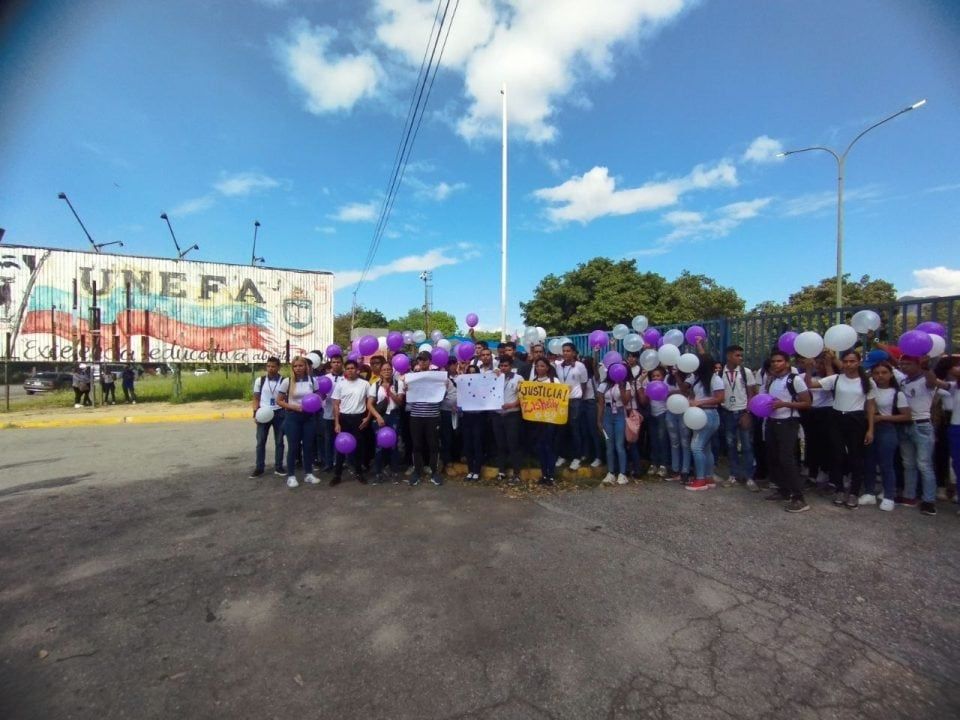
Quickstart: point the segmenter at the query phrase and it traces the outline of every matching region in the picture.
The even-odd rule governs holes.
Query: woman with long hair
[[[649,371],[639,391],[639,401],[649,407],[649,417],[647,422],[650,439],[651,455],[650,475],[657,475],[661,478],[667,477],[667,466],[670,462],[670,445],[667,433],[667,418],[668,414],[665,401],[653,400],[646,395],[646,388],[651,382],[664,381],[666,376],[663,368],[658,366]]]
[[[671,473],[668,479],[672,481],[679,481],[684,483],[688,481],[691,462],[690,446],[691,432],[684,424],[682,414],[668,412],[666,416],[666,423],[671,455]],[[682,394],[681,386],[684,376],[676,367],[667,368],[665,381],[670,389],[670,394]]]
[[[599,400],[596,393],[599,382],[598,374],[596,370],[596,359],[592,357],[584,357],[582,361],[587,371],[587,382],[584,388],[582,402],[582,409],[579,418],[581,425],[580,430],[584,443],[583,452],[585,461],[589,455],[591,460],[590,467],[599,467],[602,463],[600,434],[596,426],[597,408]]]
[[[314,380],[310,374],[308,362],[305,357],[297,356],[291,360],[291,377],[282,379],[278,388],[277,404],[285,410],[283,429],[287,444],[287,487],[296,488],[299,484],[295,475],[296,461],[303,455],[304,482],[317,485],[320,481],[312,473],[316,432],[316,414],[304,412],[301,403],[306,396],[314,392],[316,388]]]
[[[859,505],[871,505],[877,502],[875,487],[878,468],[883,484],[883,497],[879,508],[884,511],[892,511],[895,506],[896,486],[895,457],[899,443],[899,428],[912,420],[909,404],[894,374],[892,365],[886,361],[881,361],[872,367],[872,378],[877,386],[876,395],[876,413],[874,417],[874,440],[867,448],[865,458],[864,494],[859,497]]]
[[[542,485],[549,486],[556,485],[553,476],[556,465],[556,458],[555,441],[557,430],[560,426],[551,423],[531,421],[530,425],[535,439],[535,446],[541,469],[541,477],[538,482]],[[554,384],[559,383],[554,366],[545,357],[540,357],[534,362],[533,371],[533,382]]]
[[[602,482],[609,485],[616,483],[622,485],[627,484],[627,459],[625,445],[625,422],[627,413],[631,407],[632,394],[628,380],[617,383],[608,378],[597,386],[598,400],[596,410],[596,427],[605,434],[607,465],[608,472]]]
[[[715,373],[713,359],[706,351],[698,354],[700,363],[698,369],[685,380],[692,398],[689,406],[702,408],[708,421],[705,426],[693,432],[690,448],[695,474],[693,481],[687,484],[686,489],[694,491],[710,489],[716,487],[716,479],[714,475],[715,459],[712,440],[720,425],[719,408],[723,403],[725,390],[722,378]]]

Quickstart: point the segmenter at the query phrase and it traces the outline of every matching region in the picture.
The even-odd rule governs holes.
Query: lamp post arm
[[[897,117],[914,109],[920,105],[912,105],[897,112],[875,123],[864,130],[853,139],[846,148],[843,153],[843,158],[847,155],[856,142],[866,134],[872,130],[892,120]]]

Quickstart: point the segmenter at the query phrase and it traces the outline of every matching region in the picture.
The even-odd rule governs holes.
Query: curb
[[[161,414],[105,417],[68,418],[45,420],[35,420],[13,421],[0,424],[0,429],[45,429],[102,426],[132,424],[184,423],[228,420],[250,419],[250,409],[197,413]]]

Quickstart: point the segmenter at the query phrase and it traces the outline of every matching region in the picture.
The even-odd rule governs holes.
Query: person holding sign
[[[416,367],[405,379],[406,400],[414,465],[414,472],[410,479],[410,486],[418,486],[425,466],[431,468],[431,482],[438,486],[444,484],[439,472],[440,407],[446,393],[448,377],[445,371],[431,371],[431,354],[425,350],[418,354]]]
[[[523,416],[530,424],[541,469],[540,485],[555,486],[553,475],[556,464],[555,440],[558,428],[567,424],[568,415],[569,387],[557,379],[554,367],[546,358],[540,357],[535,361],[533,371],[535,380],[521,383],[518,392]]]

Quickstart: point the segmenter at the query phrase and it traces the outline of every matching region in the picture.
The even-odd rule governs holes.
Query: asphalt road
[[[512,499],[491,488],[460,485],[303,487],[288,492],[281,477],[249,481],[251,424],[223,421],[207,425],[122,426],[71,430],[0,430],[0,718],[460,718],[500,720],[527,718],[956,718],[960,713],[960,649],[958,541],[960,519],[944,505],[936,519],[905,511],[843,510],[817,498],[812,511],[795,517],[743,489],[691,493],[665,483]]]

